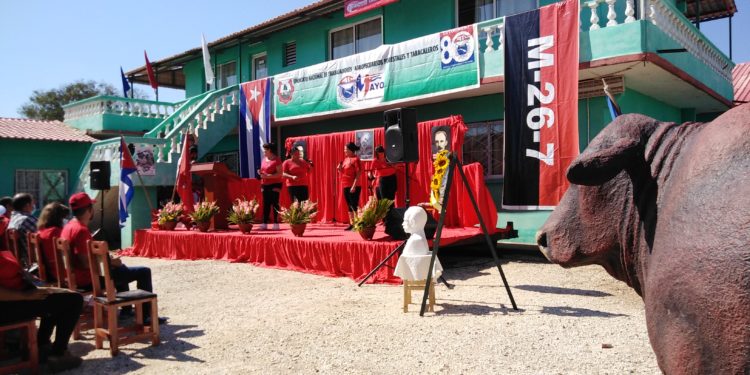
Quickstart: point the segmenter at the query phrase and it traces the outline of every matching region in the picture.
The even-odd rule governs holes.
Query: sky
[[[144,65],[143,50],[147,51],[152,62],[200,46],[201,32],[209,42],[314,2],[316,0],[226,0],[214,3],[203,2],[210,10],[198,5],[184,6],[187,1],[167,0],[134,0],[123,2],[84,0],[49,1],[33,0],[0,0],[0,111],[0,117],[21,117],[18,110],[28,99],[34,90],[49,90],[80,79],[108,82],[121,91],[120,66],[127,71]],[[740,41],[741,36],[750,34],[750,0],[735,0],[739,11],[734,18],[734,62],[750,62],[750,48]],[[728,55],[728,21],[724,19],[702,24],[701,29],[716,46]],[[160,88],[160,101],[174,101],[184,99],[184,91]],[[135,85],[152,100],[154,96],[152,89],[146,85]]]

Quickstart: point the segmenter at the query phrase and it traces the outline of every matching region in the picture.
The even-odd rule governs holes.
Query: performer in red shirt
[[[283,176],[286,180],[286,185],[292,201],[296,200],[301,202],[309,199],[309,193],[308,184],[309,182],[308,175],[312,167],[312,163],[301,158],[301,150],[295,147],[291,151],[291,158],[283,162],[282,168]]]
[[[338,170],[340,173],[340,179],[343,189],[343,194],[348,207],[349,225],[345,230],[351,230],[353,226],[354,213],[357,212],[361,190],[359,183],[359,177],[361,173],[361,163],[359,158],[355,153],[360,149],[355,143],[351,142],[344,147],[345,157],[343,162],[339,163]]]
[[[280,210],[279,199],[283,179],[282,174],[282,162],[275,152],[276,148],[276,144],[271,143],[263,144],[264,157],[261,163],[261,167],[257,172],[261,179],[261,187],[263,202],[263,222],[260,226],[259,230],[266,230],[271,210],[274,215],[273,227],[274,231],[279,229],[278,220],[278,211]]]
[[[396,167],[386,161],[384,146],[378,146],[375,150],[375,160],[372,162],[371,166],[374,176],[377,180],[376,195],[378,199],[385,198],[392,200],[395,200],[397,188]]]

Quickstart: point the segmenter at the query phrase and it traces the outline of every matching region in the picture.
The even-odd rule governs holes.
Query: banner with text
[[[503,209],[552,209],[557,205],[567,188],[566,169],[579,152],[578,137],[578,81],[579,25],[578,0],[568,0],[529,12],[507,17],[505,21],[505,152],[505,161]]]
[[[275,121],[281,121],[333,113],[356,110],[471,89],[479,86],[478,47],[475,26],[470,25],[391,45],[383,45],[370,51],[326,62],[275,76]]]
[[[397,2],[399,0],[346,0],[345,3],[344,14],[346,18],[351,17],[361,13],[387,5],[391,3]]]

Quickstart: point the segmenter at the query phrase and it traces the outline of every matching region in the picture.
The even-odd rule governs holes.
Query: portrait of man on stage
[[[138,169],[138,171],[141,175],[148,176],[152,176],[156,175],[155,166],[155,162],[153,149],[153,145],[140,144],[135,146],[135,155],[133,155]]]
[[[292,148],[300,151],[300,158],[304,160],[308,160],[307,145],[306,141],[304,140],[298,140],[293,143],[293,144]]]
[[[361,161],[374,160],[374,130],[360,130],[355,132],[355,144],[361,148],[357,153]]]
[[[451,131],[450,127],[446,126],[437,126],[432,128],[431,132],[432,136],[432,154],[434,159],[437,154],[441,151],[446,150],[451,151],[450,147],[451,143]]]

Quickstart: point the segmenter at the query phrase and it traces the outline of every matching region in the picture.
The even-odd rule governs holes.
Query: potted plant
[[[355,215],[353,222],[353,230],[357,232],[366,240],[370,240],[373,238],[375,231],[375,226],[385,218],[389,209],[393,205],[393,200],[387,199],[377,199],[372,195],[365,206],[359,209]]]
[[[168,202],[161,210],[159,210],[157,215],[159,228],[163,230],[174,230],[183,211],[183,207],[182,204],[172,202]]]
[[[204,201],[194,205],[194,211],[190,215],[193,220],[196,224],[198,228],[201,232],[207,232],[210,227],[210,222],[213,216],[219,212],[219,208],[214,201]]]
[[[306,229],[306,224],[311,222],[317,213],[317,203],[307,200],[302,202],[296,201],[291,204],[289,208],[283,208],[279,212],[282,221],[290,225],[290,229],[295,236],[301,237]]]
[[[236,199],[229,213],[227,220],[229,223],[238,225],[240,231],[244,234],[250,233],[255,217],[255,215],[259,205],[256,199],[251,200],[249,201],[243,198],[244,199]]]

